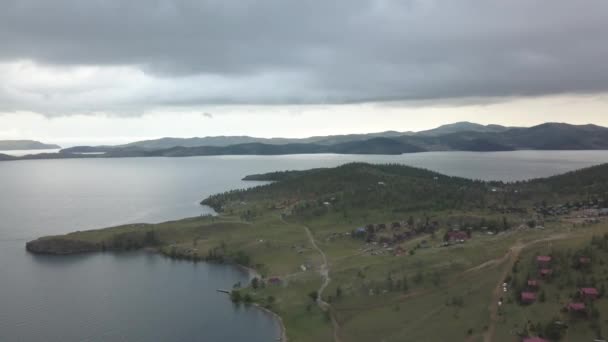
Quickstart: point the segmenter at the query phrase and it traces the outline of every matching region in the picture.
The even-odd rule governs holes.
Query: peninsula
[[[157,224],[134,224],[41,238],[27,243],[26,248],[33,253],[66,254],[151,248],[169,257],[201,261],[235,263],[254,269],[258,275],[248,284],[235,284],[229,297],[241,305],[259,305],[281,316],[289,341],[515,341],[537,337],[549,341],[558,341],[567,335],[569,341],[585,341],[603,337],[608,328],[604,315],[608,310],[608,301],[605,297],[608,263],[608,164],[548,178],[512,183],[475,181],[405,166],[353,163],[334,168],[279,172],[250,176],[246,179],[270,181],[265,185],[213,195],[201,203],[212,207],[219,215],[191,218]]]

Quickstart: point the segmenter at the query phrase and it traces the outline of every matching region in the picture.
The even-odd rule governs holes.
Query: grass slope
[[[598,319],[574,319],[558,311],[575,287],[560,278],[543,288],[548,299],[539,305],[523,306],[516,303],[519,289],[510,279],[520,283],[528,272],[524,264],[537,253],[567,254],[589,246],[592,236],[601,237],[608,231],[608,222],[600,220],[574,225],[567,216],[545,216],[538,206],[577,201],[604,205],[607,166],[600,166],[546,179],[508,184],[481,182],[446,176],[425,170],[396,165],[374,165],[355,163],[335,168],[265,174],[248,177],[274,182],[263,186],[215,195],[202,201],[220,212],[219,216],[194,218],[152,225],[130,225],[44,238],[31,242],[29,248],[35,252],[54,251],[66,241],[81,243],[92,251],[150,247],[170,257],[236,263],[255,269],[258,275],[253,283],[236,286],[233,293],[243,305],[257,304],[278,313],[282,317],[290,341],[517,341],[520,335],[543,335],[555,316],[569,325],[563,340],[578,341],[597,337],[608,329],[608,325],[601,315],[607,304],[603,298],[597,301]],[[599,249],[595,253],[592,273],[598,286],[604,283],[608,253]],[[444,239],[455,226],[473,236],[465,243],[445,244]],[[511,290],[503,295],[501,283],[510,282]],[[497,302],[503,296],[510,299],[499,309]],[[358,228],[370,226],[363,235],[356,234]],[[520,266],[516,275],[513,271],[515,263]],[[529,228],[542,223],[544,229]],[[321,290],[321,301],[313,300]],[[328,287],[321,286],[328,277]],[[395,239],[404,233],[408,238]]]

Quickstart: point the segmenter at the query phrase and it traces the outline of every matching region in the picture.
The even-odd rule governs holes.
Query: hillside
[[[135,147],[145,149],[166,149],[174,147],[198,147],[205,146],[224,147],[234,145],[239,145],[256,143],[270,145],[301,144],[310,144],[329,145],[347,142],[359,141],[373,138],[392,137],[402,136],[405,133],[391,131],[375,133],[323,136],[317,136],[306,138],[261,138],[246,136],[220,136],[204,137],[182,138],[164,138],[153,140],[140,141],[118,146],[118,148],[129,147]]]
[[[227,137],[180,139],[169,138],[158,141],[151,141],[140,144],[136,143],[119,146],[81,146],[64,149],[57,153],[24,156],[18,159],[90,158],[145,157],[175,157],[233,155],[274,155],[327,153],[344,154],[377,154],[396,155],[406,153],[437,151],[470,151],[479,152],[529,150],[608,150],[608,128],[592,125],[572,125],[560,123],[548,123],[528,128],[510,128],[494,125],[485,126],[469,123],[459,123],[440,127],[435,130],[422,132],[416,134],[410,133],[403,134],[392,131],[371,134],[317,137],[302,139],[261,139],[246,137],[238,137],[234,139]],[[194,145],[207,142],[217,145],[195,146],[175,146],[167,148],[159,148],[159,146],[179,144]],[[237,141],[259,141],[223,146],[222,144]],[[91,155],[92,151],[99,154]]]
[[[0,161],[5,161],[12,160],[16,159],[16,157],[4,154],[1,154],[0,152]]]
[[[422,136],[437,136],[455,133],[466,132],[491,133],[496,133],[503,132],[511,128],[499,125],[484,125],[468,122],[458,122],[456,123],[443,125],[434,129],[422,131],[417,132],[415,135]]]
[[[359,210],[377,208],[383,208],[387,210],[402,211],[430,209],[437,210],[478,206],[487,194],[486,184],[466,179],[446,176],[430,171],[398,165],[373,165],[361,163],[351,163],[335,168],[304,171],[277,172],[266,175],[247,176],[245,179],[279,181],[268,185],[247,190],[215,195],[204,200],[202,204],[209,205],[217,211],[224,211],[226,205],[234,201],[247,201],[269,199],[279,201],[297,197],[303,200],[339,202],[340,207],[347,207]],[[301,208],[303,213],[309,209]]]
[[[138,141],[127,144],[115,146],[79,146],[65,149],[64,152],[71,153],[104,152],[114,149],[122,149],[163,150],[176,147],[200,147],[204,146],[215,147],[225,147],[233,145],[255,144],[274,145],[299,144],[331,145],[364,141],[369,140],[373,142],[375,138],[388,138],[392,139],[407,136],[435,136],[461,132],[502,132],[508,128],[497,125],[489,125],[485,126],[467,122],[459,122],[459,123],[444,125],[431,130],[416,132],[408,132],[388,131],[375,133],[361,134],[332,135],[328,136],[316,136],[305,138],[260,138],[248,136],[219,136],[184,138],[173,138],[169,137],[151,140]]]
[[[601,339],[608,326],[603,316],[608,308],[605,296],[608,249],[608,216],[598,215],[608,203],[608,164],[544,179],[513,183],[483,182],[442,175],[431,171],[399,165],[378,165],[351,163],[339,167],[298,171],[283,171],[248,176],[244,179],[271,181],[265,185],[213,195],[201,202],[216,209],[220,215],[193,218],[157,224],[136,224],[41,238],[27,243],[26,249],[33,253],[68,254],[149,248],[169,257],[197,261],[237,263],[254,269],[260,275],[247,284],[234,284],[229,297],[238,305],[259,305],[280,315],[290,341],[340,341],[411,340],[437,342],[449,341],[518,341],[525,337],[543,336],[547,341],[583,341]],[[541,277],[535,260],[539,254],[554,257],[551,275]],[[579,287],[600,289],[600,296],[587,300],[576,293]],[[583,310],[573,311],[567,308],[574,302]],[[523,293],[534,299],[528,303],[520,300]],[[584,268],[577,262],[586,257]]]
[[[35,150],[54,149],[58,149],[62,148],[59,145],[42,143],[38,141],[28,140],[0,140],[0,151],[15,150]]]
[[[166,149],[153,150],[140,148],[135,146],[115,148],[84,148],[62,150],[61,154],[66,155],[85,152],[106,152],[102,157],[110,158],[115,157],[147,157],[152,156],[175,157],[202,156],[227,155],[272,155],[328,153],[347,154],[398,154],[424,151],[420,148],[410,144],[387,138],[374,138],[363,141],[355,141],[330,145],[296,143],[280,144],[251,143],[226,146],[173,147]]]
[[[477,132],[492,133],[503,132],[510,128],[498,125],[483,125],[467,122],[458,122],[458,123],[443,125],[434,129],[417,132],[406,132],[388,131],[375,133],[322,136],[316,136],[305,138],[259,138],[247,136],[225,136],[182,138],[165,138],[150,140],[140,141],[118,146],[116,147],[136,147],[144,149],[165,149],[179,146],[184,147],[217,146],[226,147],[224,146],[258,143],[272,145],[295,144],[293,143],[306,144],[331,145],[351,142],[368,140],[376,138],[395,138],[403,136],[436,136],[454,133],[465,132]]]

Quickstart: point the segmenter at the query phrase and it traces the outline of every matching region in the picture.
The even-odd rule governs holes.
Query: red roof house
[[[580,257],[579,259],[579,263],[582,265],[587,265],[591,263],[591,259],[588,257]]]
[[[579,291],[579,292],[583,298],[588,299],[594,300],[598,298],[599,296],[599,291],[595,288],[581,288]]]
[[[532,292],[522,292],[521,295],[521,302],[527,304],[528,304],[532,303],[536,301],[536,294]]]
[[[447,233],[449,242],[450,241],[453,241],[468,240],[469,238],[468,234],[466,232],[462,231],[451,231]]]
[[[550,264],[552,259],[552,257],[550,256],[537,256],[536,260],[538,265],[541,266],[546,266]]]
[[[552,275],[553,271],[550,269],[544,268],[540,270],[539,273],[542,277],[548,277]]]
[[[268,279],[268,282],[273,285],[280,285],[282,282],[280,278],[278,277],[272,277]]]
[[[538,280],[529,279],[527,282],[528,287],[533,288],[537,288],[539,287],[539,283]]]
[[[586,305],[583,303],[569,303],[568,306],[568,310],[571,312],[585,312],[586,310]]]

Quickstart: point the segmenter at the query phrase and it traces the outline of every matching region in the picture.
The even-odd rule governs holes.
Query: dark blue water
[[[400,156],[363,156],[329,155],[102,159],[20,161],[0,163],[0,341],[273,341],[277,336],[278,327],[272,318],[254,308],[234,307],[227,298],[215,290],[247,279],[247,275],[235,267],[175,261],[147,253],[111,253],[56,257],[30,255],[24,251],[24,242],[39,236],[137,222],[157,222],[209,213],[210,209],[197,205],[201,199],[213,193],[253,185],[239,180],[247,174],[287,169],[302,169],[337,165],[352,161],[401,163],[433,169],[447,174],[482,179],[513,180],[548,176],[608,161],[608,151],[546,152],[521,151],[517,152],[485,153],[449,152],[413,154]]]

